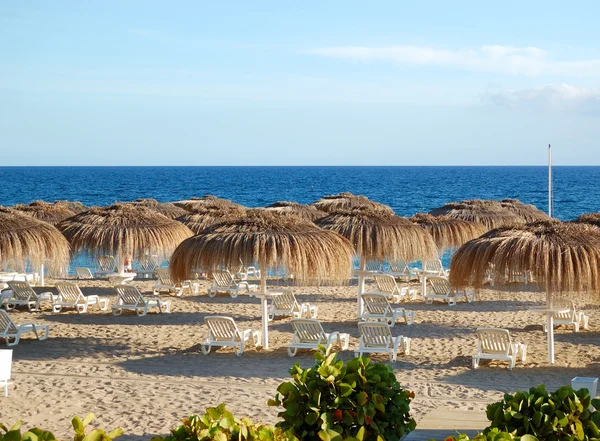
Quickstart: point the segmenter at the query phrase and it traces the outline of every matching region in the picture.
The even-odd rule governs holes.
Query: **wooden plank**
[[[457,434],[455,432],[466,433],[471,438],[490,424],[483,411],[467,411],[440,409],[435,409],[429,413],[417,424],[417,428],[405,438],[405,441],[426,441],[432,439],[439,441],[443,441],[446,437]]]

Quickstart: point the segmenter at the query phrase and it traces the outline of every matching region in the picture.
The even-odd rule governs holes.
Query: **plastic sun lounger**
[[[255,347],[261,346],[261,331],[255,331],[248,329],[240,332],[233,318],[224,316],[208,316],[203,320],[207,323],[209,330],[207,337],[201,345],[201,349],[204,355],[209,354],[213,346],[218,347],[233,347],[236,355],[241,356],[244,351],[245,343],[252,338]]]
[[[407,325],[412,325],[414,322],[414,312],[405,310],[404,308],[392,308],[385,295],[386,294],[372,293],[367,293],[362,295],[364,306],[363,314],[358,318],[362,321],[385,321],[389,326],[393,327],[399,319],[403,319]]]
[[[113,315],[121,315],[123,311],[127,309],[135,311],[138,316],[144,316],[147,314],[149,307],[156,307],[159,309],[159,313],[165,312],[170,314],[171,300],[165,300],[155,297],[151,298],[145,297],[141,294],[137,287],[132,285],[121,284],[114,287],[119,295],[116,303],[112,308]]]
[[[393,337],[389,328],[385,323],[361,322],[358,325],[360,335],[359,347],[355,352],[355,356],[362,357],[363,353],[384,353],[388,354],[390,362],[397,362],[397,353],[401,352],[407,356],[410,352],[410,338],[401,336]]]
[[[156,268],[155,272],[158,278],[153,288],[153,294],[157,295],[164,291],[175,294],[176,296],[181,297],[185,291],[189,291],[191,293],[197,293],[198,289],[198,284],[195,284],[190,281],[185,281],[180,284],[176,284],[171,278],[169,268]]]
[[[76,279],[82,280],[85,279],[91,279],[94,277],[90,269],[85,267],[77,267],[74,269],[76,274]]]
[[[373,276],[376,286],[376,291],[372,291],[372,292],[386,295],[387,299],[395,303],[399,303],[404,298],[408,297],[412,300],[416,300],[417,291],[414,289],[410,289],[407,287],[400,287],[393,276],[388,274],[374,274]]]
[[[508,329],[492,328],[477,328],[477,335],[478,339],[477,348],[477,353],[472,356],[472,362],[473,368],[478,368],[481,359],[491,360],[494,359],[508,361],[508,367],[511,371],[514,368],[517,358],[520,355],[523,362],[526,360],[527,346],[521,343],[513,343]]]
[[[442,263],[440,259],[434,259],[432,260],[427,260],[423,262],[423,269],[430,275],[447,278],[449,275],[449,271],[444,269]]]
[[[246,267],[240,259],[240,265],[231,273],[236,275],[234,277],[240,280],[245,281],[251,277],[255,279],[260,279],[261,273],[259,269],[254,266],[250,266]]]
[[[272,301],[268,313],[268,317],[271,322],[276,316],[290,316],[294,318],[301,318],[303,317],[316,318],[318,309],[317,305],[311,305],[308,303],[299,304],[295,296],[291,290],[281,290],[282,294],[272,297]]]
[[[241,290],[245,290],[248,292],[258,290],[258,285],[251,285],[246,281],[236,281],[233,276],[229,271],[218,270],[212,273],[213,283],[208,289],[208,293],[209,297],[215,297],[218,292],[227,292],[232,298],[236,298],[240,294]]]
[[[426,303],[431,303],[436,300],[446,301],[449,306],[455,306],[457,301],[457,296],[464,296],[467,303],[472,303],[475,299],[475,294],[474,290],[467,290],[459,291],[452,288],[448,280],[442,277],[429,277],[428,280],[432,293],[428,289],[424,296]]]
[[[135,270],[137,274],[144,277],[153,277],[158,267],[155,256],[146,255],[139,258],[139,263],[142,269]]]
[[[29,322],[18,325],[14,323],[6,311],[0,310],[0,338],[5,339],[8,346],[14,346],[18,344],[22,335],[28,333],[34,333],[34,334],[38,340],[44,340],[48,338],[49,332],[49,325],[40,325]]]
[[[579,332],[582,325],[585,330],[589,330],[589,317],[582,312],[576,310],[575,305],[572,299],[564,298],[555,298],[552,303],[554,308],[555,307],[559,309],[569,308],[569,311],[564,313],[553,313],[553,321],[556,326],[560,325],[573,326],[575,332]],[[544,331],[547,332],[547,324],[544,322]]]
[[[330,345],[338,345],[341,350],[347,350],[349,346],[349,334],[336,332],[329,333],[325,333],[321,323],[315,319],[306,319],[296,318],[291,320],[292,327],[294,331],[290,345],[288,347],[288,354],[291,358],[296,355],[298,349],[318,349],[319,345],[329,346]]]
[[[389,266],[390,271],[385,273],[402,281],[408,283],[412,280],[418,280],[419,276],[417,272],[413,269],[411,269],[405,261],[400,260],[395,262],[390,263]]]
[[[117,271],[117,265],[114,256],[99,256],[97,259],[99,270],[95,274],[96,277],[101,277],[106,275]]]
[[[53,312],[60,313],[63,308],[75,308],[78,313],[86,313],[89,306],[96,305],[102,311],[108,310],[108,299],[94,295],[84,296],[77,284],[68,282],[57,282],[56,287],[59,293],[53,304]]]
[[[47,301],[54,302],[56,295],[51,292],[45,292],[38,294],[36,293],[27,281],[11,281],[7,283],[12,291],[12,295],[5,300],[5,306],[8,311],[18,306],[27,306],[30,312],[39,311],[42,301]]]

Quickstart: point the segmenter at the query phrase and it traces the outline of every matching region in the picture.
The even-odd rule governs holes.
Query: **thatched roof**
[[[321,210],[312,205],[306,205],[295,202],[283,201],[278,201],[263,208],[266,210],[279,212],[285,214],[290,214],[311,222],[319,218],[327,216],[328,213]]]
[[[324,229],[334,231],[347,238],[352,243],[357,254],[368,260],[402,260],[409,261],[433,258],[437,256],[436,246],[430,234],[422,228],[414,224],[407,219],[388,213],[356,208],[352,210],[339,211],[326,217],[317,220],[316,224]]]
[[[211,195],[206,195],[201,198],[196,197],[192,197],[187,200],[173,202],[173,204],[184,209],[189,212],[203,212],[209,210],[215,210],[237,208],[244,208],[243,206],[228,200],[219,198]]]
[[[393,209],[386,205],[369,200],[367,197],[359,195],[355,195],[349,192],[343,192],[336,195],[331,195],[325,196],[319,200],[310,204],[318,209],[329,213],[333,213],[339,210],[351,210],[355,208],[359,208],[389,213],[394,214]]]
[[[11,265],[16,269],[22,271],[27,259],[35,268],[44,263],[53,272],[59,274],[68,269],[69,259],[69,244],[63,235],[53,226],[16,210],[8,208],[0,207],[0,265]]]
[[[196,234],[200,233],[201,231],[210,226],[215,224],[238,219],[246,215],[246,210],[241,207],[230,207],[232,208],[212,209],[204,210],[203,212],[193,213],[187,213],[177,218],[177,220],[185,225],[189,228]]]
[[[345,281],[351,276],[352,252],[352,245],[338,234],[320,229],[313,224],[302,220],[296,217],[286,216],[261,210],[252,210],[244,217],[210,226],[201,233],[184,241],[174,252],[170,262],[171,274],[177,280],[189,279],[192,268],[199,267],[209,270],[225,265],[232,266],[239,265],[240,260],[259,264],[263,272],[268,268],[282,268],[293,274],[296,280]]]
[[[140,198],[133,201],[129,203],[134,206],[138,206],[149,208],[156,212],[161,214],[171,219],[175,219],[188,213],[186,210],[171,203],[161,203],[155,199],[147,198]]]
[[[476,222],[485,226],[488,230],[505,226],[511,226],[525,223],[520,217],[497,201],[485,200],[464,200],[460,202],[452,202],[428,212],[434,216],[447,216],[453,218],[471,222]]]
[[[600,213],[587,213],[580,215],[577,219],[570,221],[573,223],[581,223],[586,224],[593,225],[597,227],[600,227]]]
[[[434,216],[424,213],[418,213],[409,220],[428,231],[432,236],[439,250],[457,248],[466,242],[483,234],[488,230],[481,224],[474,222],[470,222],[445,216]]]
[[[544,221],[511,228],[501,228],[490,231],[479,238],[469,241],[456,251],[451,262],[450,281],[454,286],[481,285],[491,264],[498,277],[496,281],[503,281],[508,270],[508,280],[513,272],[520,273],[531,270],[535,283],[549,292],[582,291],[592,290],[597,293],[600,286],[600,228],[584,224],[563,223],[558,221]]]
[[[69,209],[76,214],[85,211],[86,211],[91,207],[88,207],[82,203],[78,201],[58,200],[54,203],[65,206]]]
[[[105,254],[116,255],[131,254],[138,257],[148,253],[163,256],[168,256],[185,239],[193,235],[192,231],[182,224],[166,217],[148,208],[126,204],[117,204],[107,207],[96,207],[60,222],[57,226],[69,241],[74,251],[86,250],[95,254]]]
[[[535,205],[529,204],[525,204],[517,199],[504,199],[499,203],[505,208],[522,218],[525,223],[549,220],[551,219],[548,215],[539,209]]]
[[[18,204],[13,207],[12,208],[37,219],[51,224],[55,224],[76,214],[75,212],[62,203],[50,203],[38,200],[27,204]]]

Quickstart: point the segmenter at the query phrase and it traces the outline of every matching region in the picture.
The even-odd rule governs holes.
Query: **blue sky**
[[[377,2],[270,2],[36,1],[0,2],[0,158],[3,165],[544,165],[547,143],[552,143],[556,165],[600,165],[600,28],[596,25],[600,10],[598,1],[460,2]]]

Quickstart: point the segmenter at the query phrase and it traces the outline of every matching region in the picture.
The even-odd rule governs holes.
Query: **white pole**
[[[125,271],[124,270],[124,258],[125,260],[124,254],[118,256],[118,273],[121,275],[123,275]]]
[[[358,282],[358,287],[357,310],[357,317],[361,317],[363,312],[363,307],[362,294],[364,293],[365,283],[365,276],[364,271],[365,273],[366,264],[365,260],[362,255],[360,258],[360,266]]]
[[[261,303],[262,325],[262,345],[264,349],[269,349],[268,328],[268,309],[267,288],[267,284],[266,263],[261,262]]]
[[[553,217],[553,197],[552,174],[552,155],[551,146],[549,143],[548,150],[548,213],[549,217]]]
[[[554,354],[554,343],[553,320],[553,313],[548,311],[547,318],[547,333],[548,355],[548,362],[553,365],[555,361]],[[550,291],[547,291],[546,301],[548,310],[552,309],[552,295]]]
[[[43,287],[45,286],[45,276],[44,278],[45,265],[43,264],[41,264],[39,269],[40,273],[39,274],[40,286]]]

